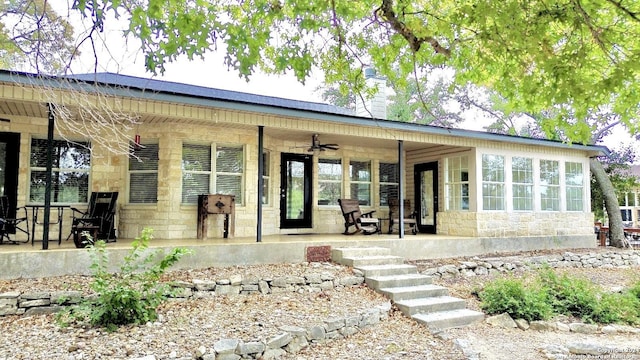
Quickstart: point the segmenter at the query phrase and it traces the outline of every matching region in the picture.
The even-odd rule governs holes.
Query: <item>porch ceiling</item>
[[[372,143],[375,142],[375,148],[391,150],[396,150],[398,145],[397,141],[392,139],[373,139],[365,137],[357,137],[338,134],[331,134],[313,131],[284,129],[278,128],[266,127],[264,130],[265,135],[274,138],[299,143],[301,147],[305,147],[310,144],[313,133],[320,133],[320,142],[324,144],[335,144],[369,148],[372,147]],[[44,104],[36,102],[2,101],[0,104],[0,120],[2,120],[2,114],[9,116],[18,116],[42,118],[46,118],[48,110]],[[462,148],[458,147],[405,141],[404,146],[405,151],[419,150],[437,153],[459,152]],[[140,120],[144,123],[153,123],[157,124],[175,121],[174,117],[144,114]],[[247,125],[223,123],[218,122],[215,126],[229,128],[240,128],[247,129]],[[198,123],[210,125],[211,121],[182,119],[185,124],[193,124]]]

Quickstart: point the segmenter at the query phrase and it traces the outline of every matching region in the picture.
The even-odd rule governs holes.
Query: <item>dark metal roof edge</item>
[[[355,125],[379,127],[384,129],[425,133],[429,134],[450,136],[480,140],[489,140],[516,143],[526,145],[533,145],[582,150],[606,154],[610,152],[606,146],[598,145],[586,145],[579,143],[567,143],[555,140],[532,138],[462,129],[446,128],[428,125],[362,117],[309,110],[298,109],[265,104],[228,100],[221,100],[210,97],[196,96],[154,90],[146,92],[144,88],[133,89],[117,84],[103,84],[117,87],[108,89],[110,94],[151,100],[172,102],[209,107],[255,112],[276,115],[287,116]],[[29,79],[36,79],[49,82],[51,86],[63,88],[57,78],[52,76],[40,76],[28,73],[0,70],[0,81],[28,84],[33,83]],[[84,80],[74,79],[84,90],[95,85]],[[17,81],[16,76],[24,77],[23,81]]]

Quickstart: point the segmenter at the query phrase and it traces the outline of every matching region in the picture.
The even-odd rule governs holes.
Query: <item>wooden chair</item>
[[[375,211],[370,211],[366,213],[362,213],[359,206],[359,201],[356,199],[339,199],[338,202],[340,205],[345,222],[345,230],[343,234],[347,235],[351,235],[362,231],[366,235],[377,233],[381,233],[380,226],[380,221],[372,215]],[[349,231],[350,227],[354,227],[354,231]]]
[[[403,201],[404,213],[404,217],[403,221],[405,226],[409,226],[413,235],[417,235],[418,231],[415,211],[411,212],[411,204],[410,200],[406,199]],[[389,199],[389,210],[390,208],[389,217],[389,228],[388,233],[392,234],[394,224],[399,226],[400,222],[399,216],[400,212],[400,208],[398,199]]]
[[[9,244],[17,244],[18,241],[9,237],[10,234],[16,234],[17,230],[26,234],[26,241],[19,241],[22,242],[28,243],[30,234],[29,229],[28,217],[26,207],[17,207],[13,216],[9,209],[10,206],[8,196],[0,196],[0,244],[4,243],[5,239]]]
[[[118,192],[92,192],[87,211],[82,211],[76,208],[70,208],[74,213],[71,232],[69,237],[73,236],[77,246],[82,233],[86,231],[94,234],[94,240],[103,239],[109,242],[116,242],[115,227],[115,222],[116,204],[118,196]]]

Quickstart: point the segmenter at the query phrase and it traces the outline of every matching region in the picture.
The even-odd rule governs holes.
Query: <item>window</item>
[[[236,204],[243,204],[243,194],[242,189],[244,158],[242,146],[232,146],[183,144],[182,165],[182,203],[196,204],[198,195],[203,194],[214,193],[235,195]],[[215,149],[215,159],[212,155],[212,149]]]
[[[370,206],[372,202],[371,199],[371,162],[351,161],[349,166],[350,180],[350,190],[352,199],[358,199],[360,205]]]
[[[566,211],[582,211],[584,207],[583,202],[583,184],[584,180],[583,174],[582,163],[568,162],[565,165],[566,200]]]
[[[504,156],[484,154],[482,157],[482,186],[483,210],[504,210],[505,198],[505,183],[505,161]]]
[[[541,206],[541,211],[560,211],[560,202],[559,165],[558,161],[542,160],[540,162],[540,184]]]
[[[89,144],[84,142],[69,142],[62,140],[53,140],[51,203],[88,203],[89,178],[91,154],[89,148]],[[30,169],[30,179],[29,202],[44,203],[46,168],[47,140],[34,138],[31,142]]]
[[[318,198],[318,205],[338,205],[338,200],[342,195],[341,189],[342,181],[342,167],[341,160],[337,159],[318,159],[318,183],[319,187]]]
[[[263,196],[262,200],[262,204],[269,204],[270,202],[269,190],[270,168],[270,154],[268,151],[264,151],[262,157],[263,155],[263,171],[262,175],[263,183],[262,196]]]
[[[636,200],[635,195],[637,195],[633,192],[624,192],[616,194],[619,202],[620,207],[621,206],[636,206]]]
[[[158,190],[158,144],[146,144],[142,146],[134,148],[134,152],[129,159],[129,203],[156,203]]]
[[[531,158],[517,157],[512,157],[512,180],[513,202],[513,210],[533,210],[533,161]]]
[[[389,199],[395,199],[399,198],[398,191],[399,184],[398,173],[398,163],[380,163],[379,179],[379,183],[380,189],[379,188],[380,206],[389,206]]]
[[[445,198],[447,210],[469,210],[469,179],[468,156],[462,156],[460,157],[447,158],[445,164],[446,168],[445,173]]]
[[[620,209],[621,213],[622,221],[625,222],[632,222],[632,210],[630,209]]]

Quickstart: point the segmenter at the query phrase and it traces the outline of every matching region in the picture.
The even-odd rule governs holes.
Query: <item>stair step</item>
[[[394,302],[398,302],[398,301],[432,297],[444,296],[448,295],[448,289],[439,285],[427,284],[429,285],[407,286],[402,287],[382,288],[377,291],[379,291]]]
[[[403,264],[391,264],[389,265],[368,265],[357,267],[358,270],[362,271],[365,277],[390,276],[394,275],[415,274],[417,273],[417,267],[413,265]]]
[[[358,268],[363,266],[374,265],[379,265],[404,264],[404,258],[402,257],[387,255],[374,255],[372,256],[344,257],[343,256],[342,264],[344,265]]]
[[[398,301],[394,304],[405,314],[411,316],[420,313],[429,313],[462,309],[466,308],[466,302],[462,299],[449,296],[440,296],[436,297],[424,298]]]
[[[426,275],[420,274],[406,274],[402,275],[381,276],[371,277],[366,277],[365,281],[368,286],[374,289],[388,288],[397,287],[416,286],[421,285],[427,285],[432,284],[432,277]]]
[[[485,318],[483,313],[467,309],[458,309],[456,310],[446,311],[424,314],[416,314],[411,317],[420,323],[421,323],[426,325],[431,331],[466,326],[481,320]]]
[[[332,260],[337,263],[342,264],[342,260],[345,258],[349,258],[367,256],[373,256],[390,255],[390,248],[374,247],[354,247],[352,248],[333,248],[331,252]]]

